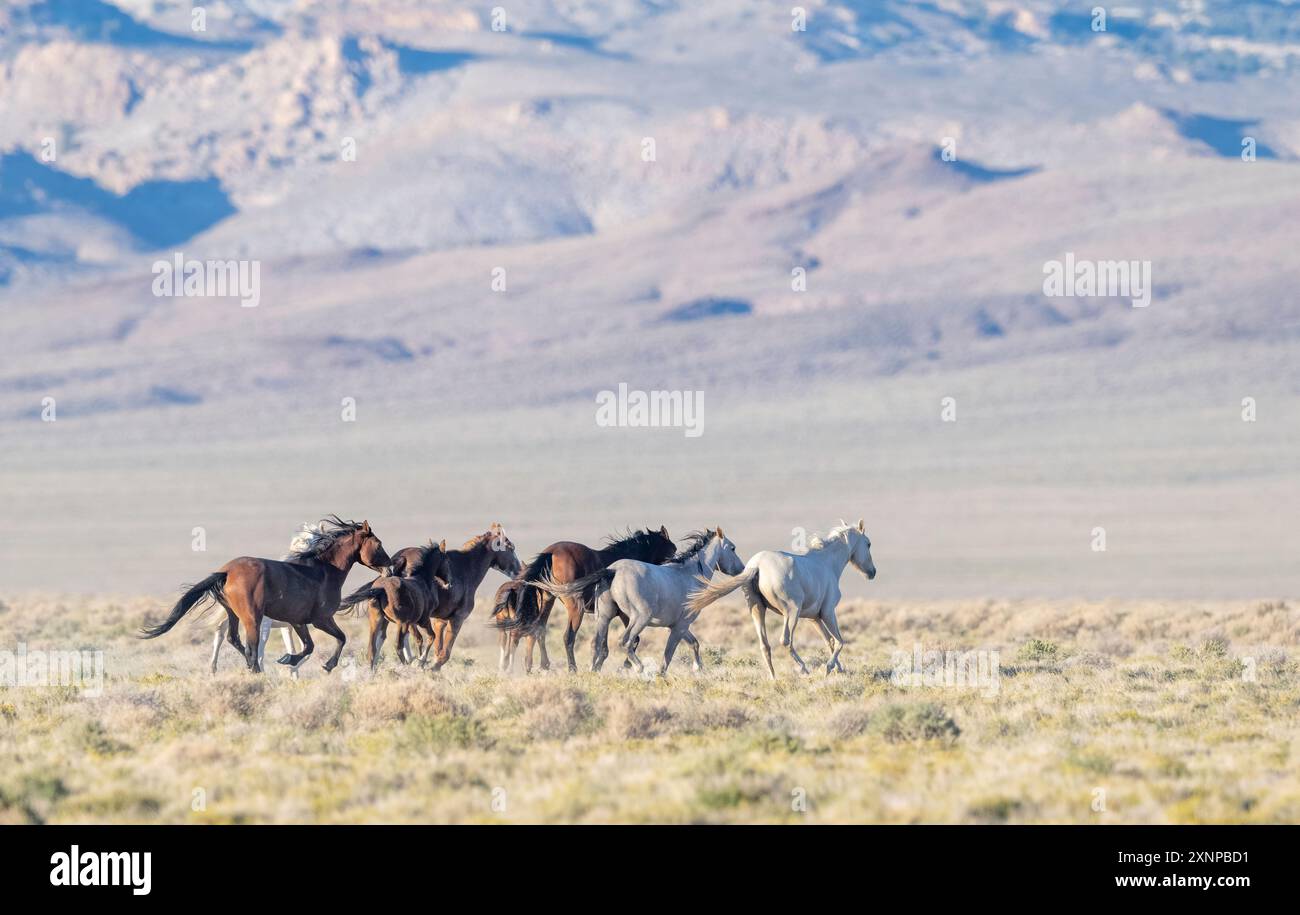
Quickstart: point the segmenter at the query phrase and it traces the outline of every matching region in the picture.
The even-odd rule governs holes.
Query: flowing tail
[[[721,573],[715,573],[712,579],[699,578],[703,585],[691,593],[687,600],[687,608],[694,614],[693,619],[705,608],[722,597],[742,587],[752,586],[757,577],[759,569],[755,566],[747,569],[735,576],[727,576]]]
[[[608,568],[604,568],[569,583],[559,583],[548,575],[544,579],[529,583],[535,588],[558,597],[563,598],[582,594],[594,586],[597,592],[602,588],[607,587],[613,579],[615,572]],[[591,603],[584,607],[584,613],[591,613],[594,609]]]
[[[210,598],[224,603],[223,589],[227,578],[227,572],[216,572],[186,590],[165,620],[157,626],[143,628],[140,637],[146,639],[156,638],[172,629],[186,613],[203,601]]]
[[[380,608],[384,608],[387,602],[387,593],[383,588],[374,586],[381,580],[377,578],[367,585],[360,588],[348,596],[342,599],[336,613],[341,613],[345,615],[354,614],[358,606],[368,601],[374,600]]]
[[[514,612],[507,616],[494,616],[492,623],[496,628],[507,631],[530,629],[537,621],[541,614],[540,600],[535,588],[523,587],[515,603]],[[548,553],[541,553],[531,561],[517,580],[524,585],[535,585],[542,580],[550,578],[552,566],[552,555]],[[502,609],[503,600],[494,611]]]

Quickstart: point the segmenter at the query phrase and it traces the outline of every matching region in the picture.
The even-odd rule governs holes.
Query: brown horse
[[[432,620],[449,600],[450,592],[451,566],[444,539],[440,544],[430,543],[423,547],[405,548],[394,553],[388,575],[380,577],[343,599],[340,605],[340,612],[350,612],[359,604],[368,602],[369,632],[369,664],[372,671],[377,667],[379,655],[390,621],[398,626],[397,656],[400,663],[407,664],[409,660],[405,652],[407,635],[417,626],[425,630],[433,638]]]
[[[210,597],[222,606],[228,617],[228,637],[232,645],[244,654],[250,671],[261,673],[258,649],[259,631],[263,616],[290,624],[304,644],[302,652],[281,657],[278,662],[297,668],[315,648],[307,627],[309,623],[337,639],[337,649],[323,667],[328,672],[336,668],[347,638],[333,618],[340,602],[342,585],[355,562],[379,571],[391,562],[367,521],[359,523],[332,516],[303,531],[290,554],[282,561],[248,557],[235,558],[194,586],[187,589],[162,624],[144,629],[141,638],[155,638],[169,631],[192,608]],[[240,644],[238,625],[242,625],[247,645]]]
[[[522,569],[512,541],[505,535],[500,523],[494,523],[488,531],[469,540],[458,550],[448,551],[447,555],[450,562],[450,591],[432,620],[432,636],[426,648],[420,628],[413,629],[423,666],[432,652],[435,658],[433,670],[438,671],[448,662],[455,640],[465,621],[474,609],[476,592],[490,568],[496,568],[510,578],[516,577]]]
[[[656,565],[666,562],[676,554],[676,547],[664,526],[657,531],[641,530],[628,534],[619,539],[609,538],[606,547],[596,550],[580,543],[563,541],[552,544],[532,560],[520,578],[524,584],[548,580],[560,585],[571,583],[603,569],[619,559],[632,559]],[[514,640],[505,655],[512,658],[519,639],[525,637],[531,639],[527,654],[531,656],[533,642],[541,646],[541,669],[550,669],[545,643],[546,628],[555,596],[527,586],[511,608],[497,606],[494,610],[494,623]],[[577,671],[574,648],[583,613],[594,597],[594,586],[586,593],[563,596],[567,617],[564,641],[570,673]],[[628,618],[620,611],[618,615],[626,627]]]
[[[530,585],[517,577],[501,584],[493,599],[492,624],[499,629],[499,663],[498,668],[501,673],[508,673],[513,669],[514,657],[521,639],[529,638],[525,656],[525,673],[532,673],[534,649],[538,642],[535,629],[525,633],[518,629],[510,628],[510,623],[517,617],[519,600]],[[545,658],[544,639],[542,645],[545,668],[549,670],[549,660]]]

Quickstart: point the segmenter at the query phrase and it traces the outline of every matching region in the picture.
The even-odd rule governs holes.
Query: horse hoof
[[[283,665],[291,665],[294,663],[291,655],[286,654],[278,659],[276,663]]]

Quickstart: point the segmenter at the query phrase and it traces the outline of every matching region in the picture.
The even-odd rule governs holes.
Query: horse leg
[[[530,632],[526,635],[513,634],[514,642],[511,653],[511,661],[513,666],[513,656],[521,641],[527,640],[524,663],[525,674],[531,674],[533,668],[534,654],[538,640],[537,636],[535,632]]]
[[[461,617],[453,617],[444,635],[444,644],[440,648],[433,670],[437,673],[449,660],[452,648],[463,621]]]
[[[684,630],[674,627],[669,630],[666,642],[663,667],[659,675],[666,678],[674,653],[684,634]]]
[[[637,655],[636,650],[639,643],[639,636],[642,630],[648,625],[651,618],[650,614],[637,608],[636,615],[632,620],[631,625],[625,633],[622,641],[625,647],[628,660],[631,661],[638,675],[644,671],[644,665]]]
[[[621,610],[617,610],[616,615],[623,625],[625,630],[625,637],[621,640],[621,644],[626,643],[626,630],[629,625],[629,616]],[[631,661],[625,659],[623,663],[623,668],[628,669],[632,667]],[[639,638],[638,636],[638,645],[633,645],[634,650],[639,646]]]
[[[760,597],[750,599],[750,612],[759,640],[761,654],[766,664],[771,680],[776,679],[771,656],[771,651],[766,629],[765,621],[766,605]]]
[[[238,635],[240,623],[237,616],[232,610],[226,609],[227,623],[225,630],[226,637],[232,646],[242,655],[245,653],[244,646]]]
[[[828,665],[828,674],[832,670],[838,670],[841,674],[846,672],[839,658],[840,654],[845,643],[839,629],[834,606],[823,609],[819,622],[827,638],[828,644],[832,649],[832,655]]]
[[[369,633],[368,646],[369,654],[368,661],[372,674],[377,667],[381,649],[386,636],[387,620],[379,610],[371,603],[369,614]]]
[[[260,621],[250,616],[241,620],[243,626],[246,643],[245,648],[245,658],[251,673],[261,673]]]
[[[427,665],[435,637],[434,631],[431,619],[427,617],[421,622],[416,624],[415,631],[419,649],[419,666],[423,669]]]
[[[550,670],[550,665],[546,642],[549,617],[555,599],[553,595],[543,594],[540,605],[541,609],[538,619],[532,630],[532,639],[539,648],[540,656],[540,670],[545,671]]]
[[[221,644],[226,639],[226,631],[229,624],[226,622],[218,625],[215,631],[213,645],[213,649],[211,659],[211,673],[216,673]]]
[[[498,658],[498,672],[503,674],[509,672],[508,660],[509,656],[509,644],[511,633],[503,630],[498,633],[499,660]]]
[[[307,628],[306,624],[292,624],[293,631],[297,633],[303,644],[303,649],[299,654],[291,651],[280,658],[277,663],[289,666],[295,675],[298,667],[314,651],[314,643]],[[288,627],[284,631],[286,644],[292,649],[292,642]]]
[[[272,627],[272,622],[269,617],[263,616],[259,629],[259,665],[264,665],[265,661],[265,651]]]
[[[313,625],[335,638],[338,644],[334,653],[324,664],[324,669],[327,673],[332,671],[338,665],[346,640],[346,635],[340,628],[331,614],[321,616],[313,621]]]
[[[580,596],[574,595],[562,598],[567,611],[567,623],[564,638],[564,642],[570,673],[577,673],[577,668],[574,650],[578,631],[582,623],[583,611]]]
[[[702,671],[702,665],[699,641],[687,627],[683,633],[682,637],[693,650],[694,656],[693,669],[697,672]]]
[[[794,644],[794,636],[796,627],[799,620],[799,605],[788,599],[782,599],[779,608],[783,613],[784,619],[782,638],[782,645],[787,647],[792,658],[802,674],[808,674],[808,669],[796,651]]]
[[[592,672],[599,672],[609,652],[608,645],[608,630],[613,618],[611,614],[601,613],[598,618],[597,626],[593,642]]]

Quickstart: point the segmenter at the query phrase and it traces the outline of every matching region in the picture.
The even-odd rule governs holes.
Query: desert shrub
[[[530,688],[530,706],[520,719],[521,724],[531,739],[564,740],[581,731],[594,717],[595,711],[587,694],[573,686],[536,681],[544,685],[545,689]]]
[[[429,679],[406,679],[365,684],[354,690],[350,710],[357,720],[368,722],[401,721],[414,717],[435,718],[439,716],[465,714],[459,704],[447,694],[446,687]]]
[[[610,735],[616,739],[647,739],[656,737],[665,732],[674,715],[665,705],[657,704],[644,706],[621,702],[614,702],[606,714],[606,728]]]
[[[842,740],[851,739],[865,733],[871,721],[871,717],[865,709],[857,705],[849,705],[838,708],[832,712],[826,723],[826,732],[834,738]]]
[[[1018,651],[1017,658],[1023,662],[1048,662],[1056,660],[1058,653],[1058,647],[1055,643],[1037,638],[1032,638],[1022,645]]]
[[[249,719],[255,716],[266,704],[268,697],[268,685],[264,677],[247,676],[242,673],[235,676],[223,678],[203,700],[203,709],[208,716],[216,718],[232,714],[243,719]]]
[[[960,728],[942,707],[934,703],[922,703],[911,705],[894,704],[885,707],[879,714],[876,720],[879,732],[883,738],[890,742],[933,741],[950,742],[955,741],[961,733]]]
[[[481,722],[470,716],[450,714],[440,714],[431,717],[412,715],[404,719],[397,742],[400,749],[418,752],[438,751],[453,748],[490,747],[492,742]]]

